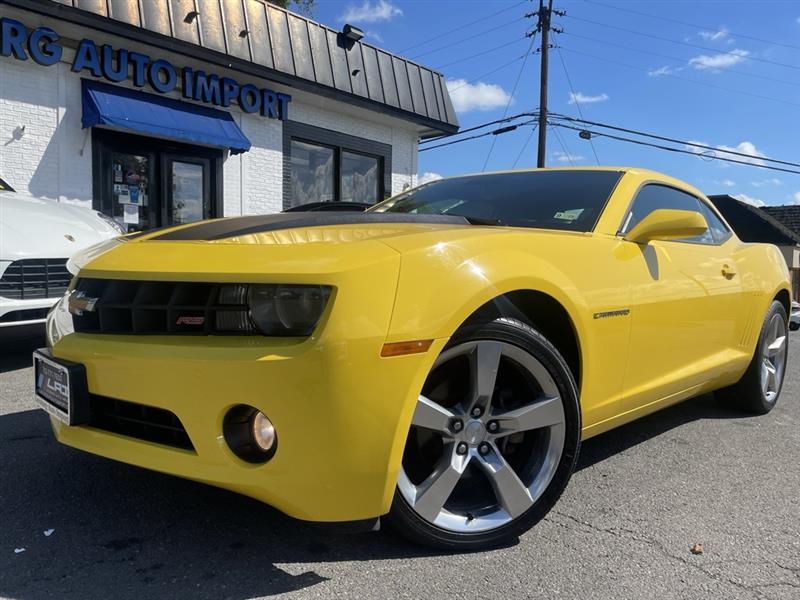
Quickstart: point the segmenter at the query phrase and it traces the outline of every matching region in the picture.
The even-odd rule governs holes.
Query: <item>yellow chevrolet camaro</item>
[[[397,195],[364,213],[289,213],[220,219],[124,237],[92,248],[71,261],[76,278],[48,318],[48,348],[35,353],[36,393],[60,442],[98,455],[232,490],[259,499],[298,519],[373,527],[383,520],[413,540],[444,548],[481,548],[509,541],[543,517],[564,490],[575,464],[581,440],[710,390],[749,411],[766,414],[778,400],[786,367],[790,275],[777,247],[741,242],[705,197],[689,185],[657,173],[638,169],[580,168],[492,173],[439,180]]]

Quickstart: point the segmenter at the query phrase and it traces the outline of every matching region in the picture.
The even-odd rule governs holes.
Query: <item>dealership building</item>
[[[458,131],[458,123],[442,74],[363,42],[356,26],[335,30],[260,0],[0,0],[0,176],[19,192],[96,208],[135,230],[188,222],[202,218],[274,212],[309,202],[352,201],[372,203],[416,184],[418,140]]]

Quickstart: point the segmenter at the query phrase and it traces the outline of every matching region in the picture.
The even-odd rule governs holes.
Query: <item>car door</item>
[[[651,211],[662,208],[700,211],[710,227],[703,235],[679,240],[652,241],[647,244],[623,243],[635,247],[632,289],[630,356],[624,380],[625,407],[629,410],[670,398],[681,399],[711,378],[733,360],[737,343],[741,336],[737,315],[742,289],[731,253],[731,233],[705,201],[676,188],[658,184],[649,184],[642,187],[633,201],[620,233],[628,231]]]

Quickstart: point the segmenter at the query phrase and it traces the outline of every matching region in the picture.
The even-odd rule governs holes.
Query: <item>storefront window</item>
[[[379,158],[343,151],[342,155],[341,176],[341,200],[368,203],[373,203],[379,200],[378,184],[379,180]]]
[[[150,169],[149,160],[147,156],[113,152],[111,157],[112,179],[113,186],[112,201],[113,218],[121,224],[128,230],[135,230],[146,229],[152,226],[149,218],[150,212],[148,208],[149,198],[148,174]]]
[[[335,200],[334,159],[334,149],[297,140],[291,140],[291,175],[293,205]]]

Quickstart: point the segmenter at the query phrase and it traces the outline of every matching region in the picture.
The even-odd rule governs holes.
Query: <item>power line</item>
[[[716,32],[720,30],[718,29],[691,23],[673,18],[656,15],[631,9],[591,0],[584,0],[588,3],[613,9],[619,11],[646,17],[653,19],[708,31]],[[796,50],[800,50],[800,46],[765,39],[736,32],[728,31],[728,33],[740,38],[752,40],[770,45],[779,46]]]
[[[607,40],[570,32],[562,32],[565,35],[607,45],[642,54],[650,55],[682,63],[688,63],[687,59],[664,54],[613,42]],[[733,73],[746,76],[795,86],[800,86],[800,81],[792,81],[744,71],[726,67],[725,72]]]
[[[435,149],[457,144],[463,142],[485,137],[491,135],[496,136],[510,132],[524,126],[529,125],[535,121],[533,119],[525,122],[504,127],[465,138],[454,140],[440,144],[419,149],[418,152],[422,152]]]
[[[472,55],[460,58],[443,65],[438,66],[435,70],[440,71],[452,65],[484,55],[520,42],[526,38],[522,37],[506,43],[482,51]]]
[[[524,116],[533,116],[534,112],[523,112],[518,114],[487,122],[465,129],[459,131],[455,133],[427,139],[420,142],[422,144],[438,141],[445,138],[457,136],[466,133],[492,125],[508,122]]]
[[[553,132],[555,134],[556,138],[559,143],[566,158],[572,167],[576,165],[575,164],[572,155],[568,150],[557,128],[556,128],[551,125],[550,128]]]
[[[493,70],[483,74],[452,88],[448,88],[448,92],[451,94],[455,91],[470,84],[480,80],[488,76],[498,72],[525,58],[525,55],[521,55],[509,62],[494,69]]]
[[[565,15],[568,17],[580,21],[612,29],[661,41],[700,49],[718,54],[729,55],[733,57],[744,58],[741,54],[731,51],[722,50],[689,42],[677,40],[622,27],[615,25],[596,21],[572,15]],[[758,62],[789,68],[796,70],[800,70],[800,66],[780,62],[758,57],[748,56],[745,58]]]
[[[426,45],[441,38],[479,23],[483,23],[487,20],[518,7],[527,2],[527,0],[523,0],[521,1],[495,12],[491,13],[473,21],[464,24],[439,34],[432,38],[427,40],[400,50],[399,49],[398,54],[404,54],[410,50]]]
[[[529,46],[515,82],[513,88],[506,105],[503,116],[505,117],[515,94],[520,80],[526,66],[528,57],[530,56],[535,42],[535,35],[533,35]],[[493,140],[485,159],[483,166],[481,170],[484,171],[487,165],[496,143],[496,136]]]
[[[575,100],[575,105],[580,116],[583,120],[584,116],[573,85],[560,49],[557,53],[559,57],[573,97]],[[597,164],[597,165],[601,165],[594,144],[590,138],[589,142]]]
[[[485,36],[486,34],[508,26],[521,21],[523,17],[518,17],[518,18],[489,29],[486,29],[478,33],[424,52],[420,54],[413,55],[408,58],[415,60],[424,56],[438,52],[461,44],[476,38]]]
[[[589,134],[616,140],[654,148],[672,152],[698,156],[694,151],[671,147],[644,141],[606,133],[590,131]],[[749,162],[725,157],[714,156],[708,158],[721,161],[735,163],[758,168],[789,173],[800,175],[800,171]],[[577,131],[582,132],[587,130],[562,123],[553,123],[554,126]]]
[[[663,76],[681,80],[703,86],[710,87],[724,91],[775,102],[786,104],[791,106],[800,107],[800,103],[793,102],[783,99],[757,94],[734,88],[730,88],[712,83],[685,77],[671,73],[665,73]],[[561,50],[578,54],[597,60],[642,72],[644,67],[633,65],[596,55],[596,54],[584,52],[560,46]]]
[[[527,138],[515,160],[512,165],[512,169],[515,168],[529,145],[534,133],[535,133],[538,126],[538,124],[534,124]]]
[[[599,122],[576,118],[565,115],[561,115],[553,113],[554,118],[613,130],[668,142],[680,144],[714,152],[720,152],[733,155],[791,166],[800,168],[800,163],[769,158],[732,150],[722,149],[692,141],[685,141],[660,135],[633,129]]]

